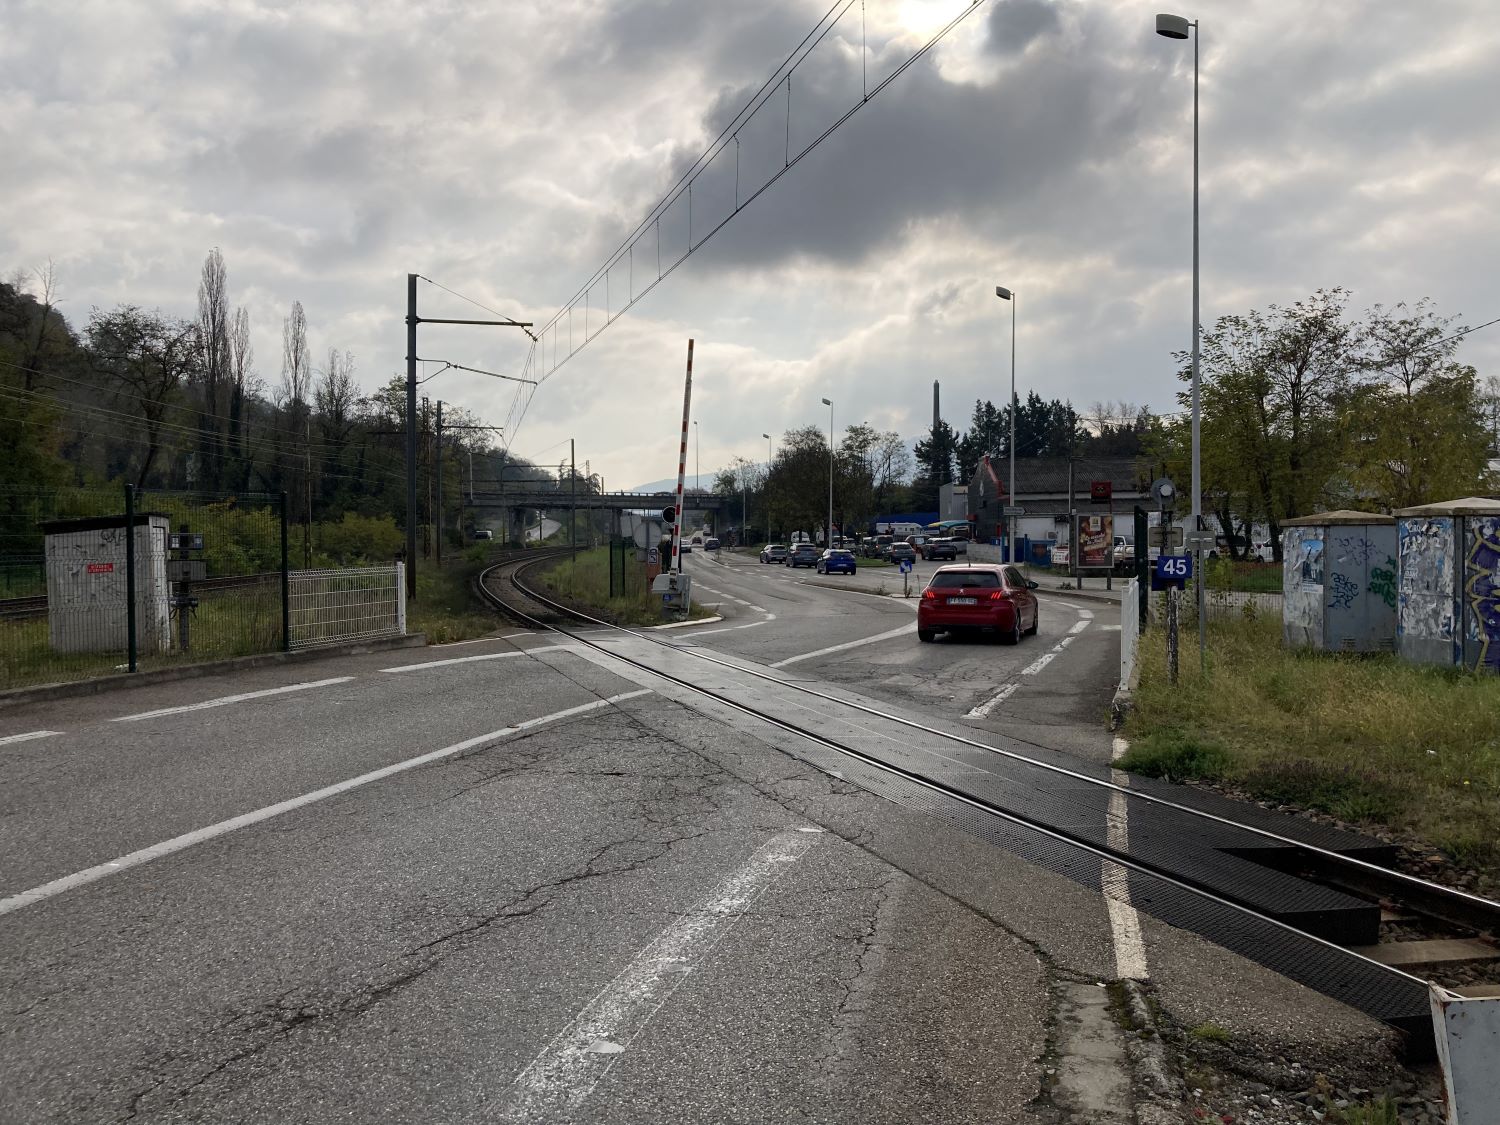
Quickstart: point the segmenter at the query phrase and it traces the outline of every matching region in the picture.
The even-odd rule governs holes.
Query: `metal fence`
[[[293,571],[289,574],[288,647],[294,649],[404,634],[406,622],[404,563],[389,566],[342,569]]]
[[[283,496],[260,494],[210,494],[119,489],[66,488],[46,490],[0,490],[0,689],[278,650],[285,646],[284,583],[286,544]]]
[[[1282,611],[1282,597],[1280,593],[1257,592],[1219,589],[1210,585],[1206,592],[1205,601],[1206,616],[1208,621],[1246,619],[1270,616],[1280,619]],[[1197,595],[1195,585],[1190,581],[1179,597],[1179,620],[1184,624],[1197,621]],[[1153,593],[1149,598],[1149,617],[1154,624],[1164,620],[1165,594]]]

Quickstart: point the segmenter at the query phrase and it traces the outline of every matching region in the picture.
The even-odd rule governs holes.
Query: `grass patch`
[[[1232,1038],[1231,1034],[1228,1030],[1213,1022],[1205,1022],[1190,1029],[1189,1034],[1199,1040],[1219,1044],[1228,1044]]]
[[[1348,1106],[1342,1110],[1336,1110],[1334,1120],[1340,1125],[1400,1125],[1400,1118],[1397,1103],[1386,1096],[1376,1100]]]
[[[476,543],[456,558],[449,557],[441,569],[425,559],[417,570],[417,597],[407,604],[407,631],[425,633],[430,644],[439,644],[482,637],[497,630],[501,623],[497,615],[475,596],[472,589],[473,579],[489,561],[494,548]]]
[[[1185,640],[1179,685],[1167,683],[1163,636],[1159,628],[1142,637],[1140,686],[1127,728],[1133,744],[1122,767],[1177,780],[1196,778],[1225,782],[1265,800],[1324,811],[1351,822],[1384,826],[1412,835],[1483,871],[1491,885],[1500,885],[1500,678],[1444,669],[1413,667],[1390,655],[1360,656],[1283,650],[1278,617],[1211,621],[1209,670],[1203,678]]]
[[[550,591],[596,611],[621,625],[650,625],[663,623],[660,596],[651,592],[646,581],[644,568],[627,556],[625,571],[627,589],[623,595],[610,597],[609,547],[578,551],[576,560],[565,560],[541,573],[541,581]],[[700,619],[713,616],[713,611],[694,602],[689,618]]]
[[[1189,735],[1177,728],[1169,727],[1152,732],[1133,744],[1128,752],[1115,763],[1118,767],[1132,772],[1177,782],[1192,780],[1221,780],[1232,764],[1232,757],[1224,747],[1216,742]]]

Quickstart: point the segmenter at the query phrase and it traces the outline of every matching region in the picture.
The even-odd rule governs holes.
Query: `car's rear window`
[[[991,571],[941,571],[933,576],[929,586],[940,588],[953,588],[968,587],[991,588],[1000,587],[1001,583],[998,575]]]
[[[851,557],[851,551],[836,549],[828,552],[829,556],[833,558],[847,558]]]

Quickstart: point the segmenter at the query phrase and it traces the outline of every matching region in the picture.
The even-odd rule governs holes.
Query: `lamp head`
[[[997,297],[1006,300],[1012,300],[1012,291],[1002,286],[996,286],[995,291]]]
[[[831,400],[827,398],[822,398],[822,404],[831,406],[833,405]]]
[[[1156,18],[1156,28],[1157,34],[1171,39],[1184,40],[1189,37],[1189,30],[1192,24],[1184,17],[1166,13],[1159,13]]]
[[[772,436],[767,433],[763,433],[762,436],[765,440],[770,440]]]

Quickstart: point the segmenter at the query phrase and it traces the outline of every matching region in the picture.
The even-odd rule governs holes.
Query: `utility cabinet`
[[[137,650],[143,655],[169,652],[172,644],[166,545],[170,523],[166,515],[137,514],[128,532],[124,515],[43,522],[49,640],[52,650],[64,653],[123,652],[128,648],[127,534],[134,535]]]
[[[1403,659],[1413,662],[1500,673],[1500,500],[1474,497],[1402,509],[1396,512],[1399,547],[1399,584],[1397,650]]]
[[[1397,523],[1391,515],[1339,509],[1290,520],[1283,524],[1283,638],[1285,646],[1337,652],[1393,652],[1397,625]]]

